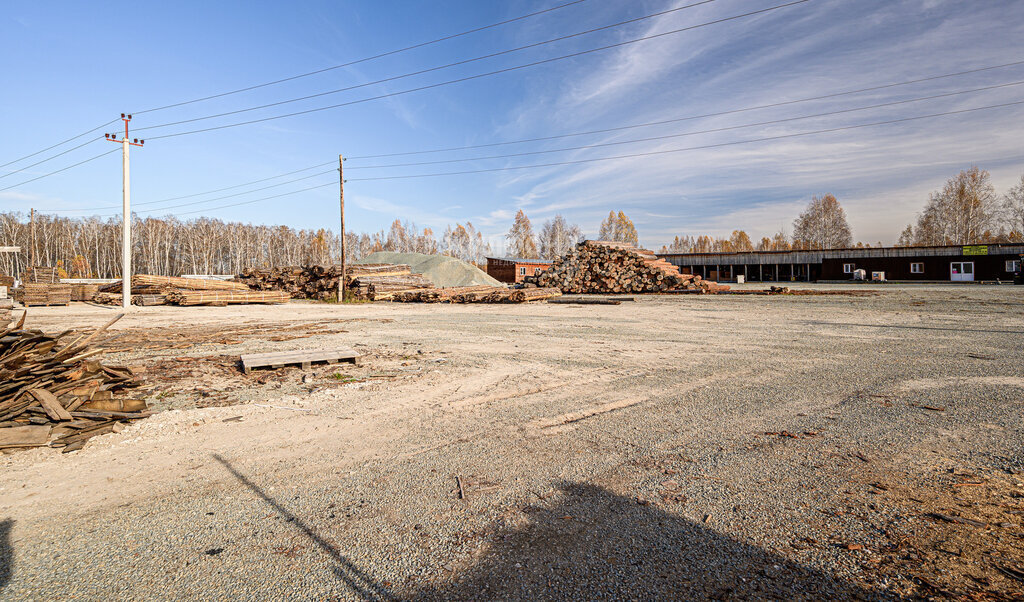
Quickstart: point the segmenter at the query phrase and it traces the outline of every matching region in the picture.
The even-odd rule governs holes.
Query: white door
[[[974,281],[974,262],[951,262],[950,275],[951,273],[951,281]]]

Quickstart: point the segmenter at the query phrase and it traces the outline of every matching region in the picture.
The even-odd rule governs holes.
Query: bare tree
[[[931,194],[912,231],[913,244],[919,246],[958,245],[989,241],[994,238],[990,230],[996,222],[996,216],[999,209],[997,197],[988,172],[973,166],[949,179],[941,190]],[[910,237],[906,229],[900,237],[904,241]]]
[[[506,237],[510,244],[510,251],[513,256],[521,258],[527,258],[531,259],[538,258],[537,242],[530,221],[524,212],[520,209],[515,216],[513,224]]]
[[[1016,240],[1020,240],[1024,239],[1024,175],[1022,175],[1018,183],[1014,186],[1010,188],[1003,198],[1003,206],[1006,216],[1006,221],[1010,231],[1009,237]]]
[[[844,211],[837,199],[831,194],[827,194],[823,197],[813,197],[805,210],[794,222],[793,246],[797,248],[812,249],[822,249],[845,248],[851,246],[853,240],[851,230]]]
[[[548,259],[555,259],[568,253],[582,237],[581,230],[578,225],[570,224],[560,215],[556,215],[554,218],[545,222],[540,232],[540,249],[541,257]]]

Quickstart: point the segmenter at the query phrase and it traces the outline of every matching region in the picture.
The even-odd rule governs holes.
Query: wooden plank
[[[40,426],[23,426],[6,428],[0,429],[0,448],[17,447],[34,447],[46,445],[49,439],[51,427],[48,425]]]
[[[249,373],[253,368],[262,367],[278,367],[295,364],[306,367],[313,362],[327,362],[334,363],[340,361],[350,361],[357,364],[359,355],[355,350],[347,348],[337,348],[329,350],[298,350],[257,354],[247,354],[240,357],[244,372]]]
[[[71,414],[61,405],[59,401],[51,392],[44,389],[33,389],[28,392],[38,400],[46,413],[52,420],[61,421],[68,421],[72,420]]]

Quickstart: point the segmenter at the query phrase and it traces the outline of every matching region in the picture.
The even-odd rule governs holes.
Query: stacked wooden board
[[[478,286],[468,286],[466,287],[431,288],[409,291],[394,294],[391,300],[401,302],[448,303],[519,303],[543,300],[553,298],[561,295],[561,291],[556,288],[534,288],[512,289],[504,287]]]
[[[90,349],[88,344],[121,316],[116,317],[88,336],[70,331],[54,335],[45,334],[41,331],[24,329],[25,313],[17,325],[0,330],[0,449],[51,446],[64,448],[65,452],[80,449],[93,436],[120,430],[128,422],[149,416],[145,401],[113,397],[118,393],[137,384],[134,369],[104,365],[94,358],[103,350]]]
[[[91,301],[99,290],[100,285],[96,284],[81,284],[78,283],[69,285],[71,288],[71,301]]]
[[[133,305],[147,306],[172,304],[193,306],[200,305],[256,304],[285,303],[290,299],[285,293],[254,291],[241,282],[212,279],[186,278],[138,274],[132,277],[131,301]],[[92,301],[101,304],[118,305],[122,303],[122,281],[101,286],[97,293],[93,295]]]
[[[26,306],[68,305],[72,299],[72,290],[71,285],[57,284],[31,283],[26,283],[19,293],[21,303]]]
[[[244,270],[237,279],[255,291],[283,291],[297,299],[329,300],[337,298],[338,282],[342,274],[341,265],[325,266],[295,266],[266,269],[251,268]],[[434,287],[430,280],[420,275],[411,273],[410,266],[402,264],[361,264],[347,266],[345,271],[346,287],[357,299],[380,300],[388,299],[396,293]]]
[[[565,293],[607,294],[612,293],[649,293],[688,290],[699,292],[716,292],[729,288],[694,276],[680,274],[675,266],[656,257],[653,252],[624,243],[604,241],[583,241],[567,254],[554,261],[549,269],[536,276],[528,277],[525,282],[542,287],[554,287]]]
[[[60,274],[58,268],[38,266],[30,266],[25,279],[26,283],[42,283],[55,284],[60,282]]]

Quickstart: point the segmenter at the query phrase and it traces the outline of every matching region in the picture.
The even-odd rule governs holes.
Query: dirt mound
[[[376,252],[360,260],[356,264],[373,263],[381,263],[404,264],[409,265],[413,273],[421,274],[430,280],[436,287],[448,287],[481,285],[502,286],[500,282],[488,275],[477,267],[455,258],[439,255],[431,255],[416,253]]]

